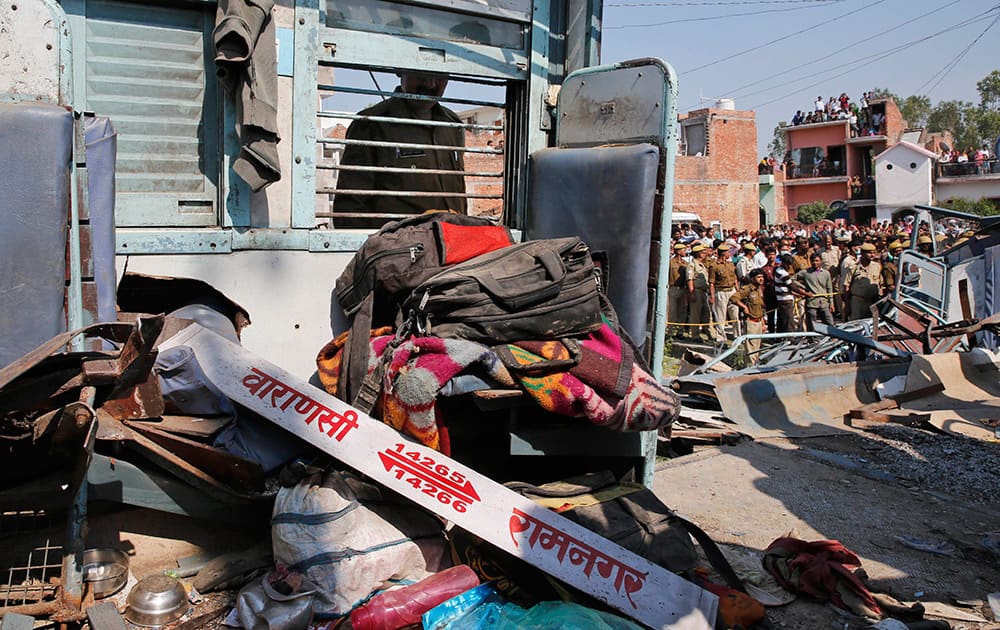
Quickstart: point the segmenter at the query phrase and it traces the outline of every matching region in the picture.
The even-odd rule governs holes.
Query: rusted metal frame
[[[322,187],[317,189],[317,193],[324,194],[342,194],[360,196],[379,196],[402,197],[440,197],[476,199],[501,199],[503,194],[488,194],[428,191],[411,191],[389,190],[367,189],[343,189]],[[337,213],[340,217],[345,215]],[[451,174],[457,174],[455,171]]]
[[[455,151],[459,152],[502,155],[505,150],[496,148],[478,147],[468,147],[464,145],[444,145],[383,141],[329,138],[317,138],[316,143],[321,144],[367,146],[385,148],[401,148],[446,151]]]
[[[124,341],[134,328],[135,324],[115,322],[116,323],[99,323],[58,335],[26,354],[16,361],[0,370],[0,390],[2,390],[15,379],[24,374],[50,356],[65,350],[72,340],[79,335],[87,337],[99,337],[107,340],[119,342]]]
[[[144,436],[212,477],[241,492],[262,492],[264,488],[264,472],[258,463],[235,456],[216,448],[154,428],[150,423],[126,423],[127,427]]]
[[[115,384],[111,397],[121,393],[128,387],[135,383],[144,380],[151,370],[157,355],[154,345],[164,325],[164,317],[160,315],[140,319],[124,343],[116,358],[85,361],[81,367],[88,384]]]
[[[72,490],[73,501],[68,514],[66,535],[63,547],[63,559],[58,608],[52,618],[58,621],[76,621],[82,619],[85,595],[83,584],[83,554],[85,547],[84,535],[86,530],[87,510],[87,473],[93,454],[97,431],[96,415],[91,407],[82,401],[73,411],[73,418],[75,425],[83,430],[82,447],[70,483]],[[85,391],[82,396],[89,399],[93,396],[93,391]]]
[[[319,111],[315,114],[320,118],[346,119],[408,125],[434,127],[457,128],[473,130],[494,131],[500,131],[504,129],[503,125],[488,125],[469,123],[463,123],[407,118],[380,116],[363,115],[355,113],[338,111]]]
[[[359,165],[330,164],[328,165],[316,165],[317,170],[330,170],[345,171],[391,173],[406,174],[443,175],[456,175],[460,174],[466,177],[479,177],[502,178],[504,174],[503,172],[481,172],[446,169],[428,169],[397,167],[363,166]]]
[[[98,439],[105,441],[124,442],[127,447],[145,457],[158,466],[215,499],[227,502],[233,502],[234,498],[245,499],[252,499],[253,497],[230,488],[221,482],[150,439],[115,419],[101,409],[97,411],[98,425]]]

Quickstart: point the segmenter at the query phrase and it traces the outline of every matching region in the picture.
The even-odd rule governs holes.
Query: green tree
[[[954,198],[942,203],[941,207],[961,212],[985,217],[999,215],[1000,211],[994,202],[986,198],[981,198],[976,201],[964,198]]]
[[[928,118],[931,112],[931,103],[929,97],[920,95],[912,95],[905,98],[900,102],[898,102],[902,116],[910,127],[926,127],[928,122]]]
[[[834,211],[832,207],[822,201],[814,201],[798,207],[797,220],[805,224],[811,224],[826,218],[831,215]]]
[[[887,89],[877,87],[870,91],[871,96],[874,98],[879,98],[890,97],[898,103],[900,101],[899,97],[889,90]]]
[[[779,162],[783,160],[786,150],[786,138],[783,128],[787,126],[787,122],[782,120],[778,124],[774,129],[772,139],[768,146],[768,155]]]
[[[1000,110],[1000,70],[994,70],[980,81],[976,85],[981,98],[980,107],[991,110],[996,111]]]
[[[952,100],[950,101],[943,101],[934,106],[928,117],[927,127],[929,131],[951,131],[955,139],[956,148],[963,150],[969,146],[981,146],[980,138],[976,123],[977,109],[971,102]]]

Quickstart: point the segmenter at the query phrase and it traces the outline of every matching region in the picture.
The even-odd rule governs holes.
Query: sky
[[[601,62],[605,64],[643,57],[658,57],[672,65],[678,76],[680,113],[711,105],[719,98],[733,98],[737,109],[757,111],[758,150],[763,156],[779,121],[790,121],[796,110],[808,111],[819,94],[825,100],[845,92],[855,101],[866,91],[881,87],[901,96],[921,93],[930,97],[932,104],[946,100],[979,101],[976,83],[1000,65],[1000,3],[992,0],[605,0]]]

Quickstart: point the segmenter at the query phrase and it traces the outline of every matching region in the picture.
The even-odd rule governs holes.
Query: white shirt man
[[[825,108],[823,100],[821,96],[818,96],[814,104],[814,109],[819,112],[823,112]]]

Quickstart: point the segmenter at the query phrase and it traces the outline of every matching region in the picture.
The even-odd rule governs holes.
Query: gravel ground
[[[825,441],[821,440],[798,440],[801,445],[839,453],[853,460],[863,468],[893,475],[902,485],[962,498],[972,505],[1000,505],[1000,443],[991,443],[899,425],[887,424],[866,432]]]

